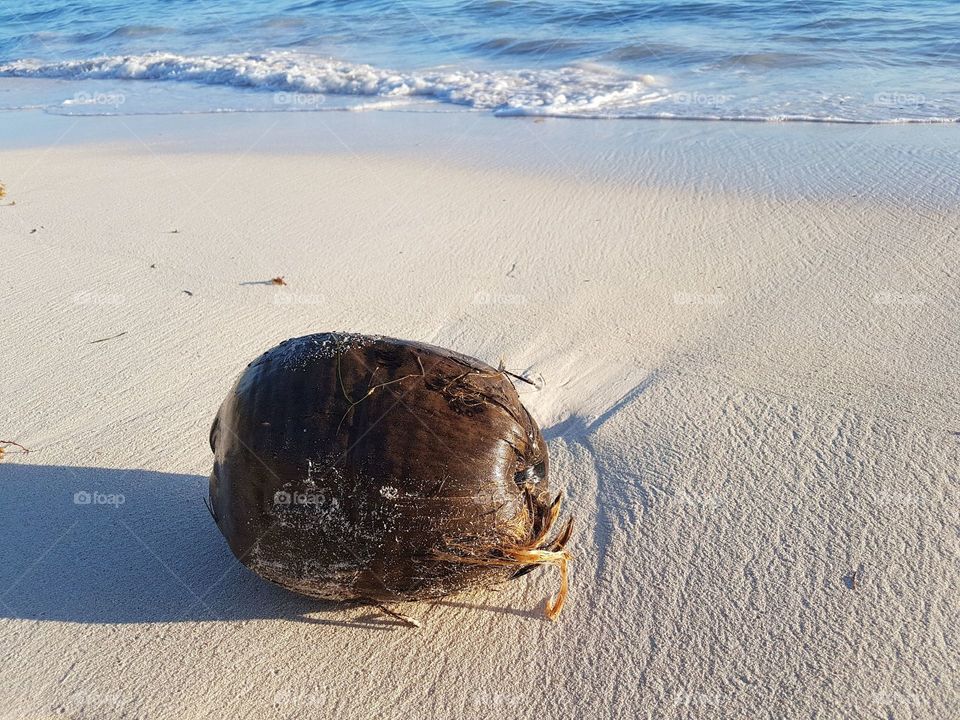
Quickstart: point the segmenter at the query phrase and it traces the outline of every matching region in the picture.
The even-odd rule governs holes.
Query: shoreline
[[[268,112],[180,115],[62,116],[29,110],[0,113],[0,131],[8,140],[7,148],[104,145],[158,153],[225,153],[371,155],[451,163],[489,170],[499,169],[622,184],[767,195],[783,199],[867,198],[905,206],[934,204],[945,208],[957,200],[955,167],[960,167],[960,145],[955,142],[957,129],[951,124],[869,125],[658,120],[587,120],[567,118],[503,118],[477,112]]]

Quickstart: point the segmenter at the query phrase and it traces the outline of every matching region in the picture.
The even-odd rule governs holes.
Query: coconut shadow
[[[0,617],[95,624],[153,623],[274,619],[373,630],[410,630],[404,623],[362,603],[340,603],[299,596],[259,578],[234,558],[203,502],[207,491],[208,477],[130,469],[38,465],[6,462],[0,465],[0,521],[4,530],[0,567]],[[476,602],[464,604],[457,599],[433,602],[528,617],[540,614]],[[429,601],[409,606],[411,614],[422,619],[433,606]]]
[[[0,617],[105,624],[278,619],[378,630],[407,629],[401,622],[368,609],[298,596],[260,579],[234,558],[203,503],[208,481],[204,476],[163,473],[144,470],[37,465],[6,462],[0,466],[0,521],[4,530],[0,568]]]

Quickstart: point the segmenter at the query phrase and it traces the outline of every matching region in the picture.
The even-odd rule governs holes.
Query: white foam
[[[669,88],[673,81],[641,73],[627,73],[594,62],[554,69],[478,70],[450,67],[404,72],[294,52],[192,56],[157,52],[143,55],[108,56],[50,63],[34,60],[17,60],[0,64],[0,77],[93,81],[139,80],[186,83],[198,86],[263,90],[273,92],[273,103],[244,94],[234,106],[227,95],[216,97],[221,109],[195,110],[188,101],[172,108],[138,102],[135,94],[123,108],[111,103],[66,101],[44,109],[55,114],[137,114],[209,112],[425,110],[430,105],[490,111],[499,116],[542,116],[760,122],[813,122],[869,124],[958,122],[960,104],[948,98],[927,98],[922,106],[902,108],[865,97],[855,103],[849,94],[833,94],[788,88],[773,94],[738,93],[736,82],[727,77],[727,91],[703,93]],[[348,101],[328,102],[326,96],[346,97]]]
[[[573,115],[608,111],[618,113],[668,97],[664,90],[654,87],[652,76],[625,75],[597,65],[556,69],[504,71],[476,71],[448,68],[416,72],[402,72],[287,52],[275,52],[257,55],[189,56],[167,53],[100,57],[92,59],[46,63],[34,60],[17,60],[0,65],[0,76],[91,80],[100,79],[182,81],[316,95],[328,94],[389,98],[417,97],[509,114],[532,114]]]

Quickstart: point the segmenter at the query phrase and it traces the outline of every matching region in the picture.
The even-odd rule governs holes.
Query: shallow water
[[[659,118],[883,122],[945,122],[960,119],[960,4],[946,0],[876,2],[744,0],[523,1],[517,0],[399,0],[234,2],[220,5],[171,0],[60,3],[44,0],[0,5],[0,109],[35,107],[62,114],[119,114],[244,111],[411,110],[478,110],[503,115],[553,115],[599,118]],[[69,80],[66,85],[10,83],[10,77]]]

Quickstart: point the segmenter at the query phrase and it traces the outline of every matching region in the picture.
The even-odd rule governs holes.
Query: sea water
[[[65,115],[223,112],[438,111],[589,118],[658,118],[775,121],[799,120],[858,123],[955,122],[960,118],[960,5],[956,0],[465,0],[233,0],[120,0],[94,1],[11,0],[0,4],[0,111],[34,108]]]

